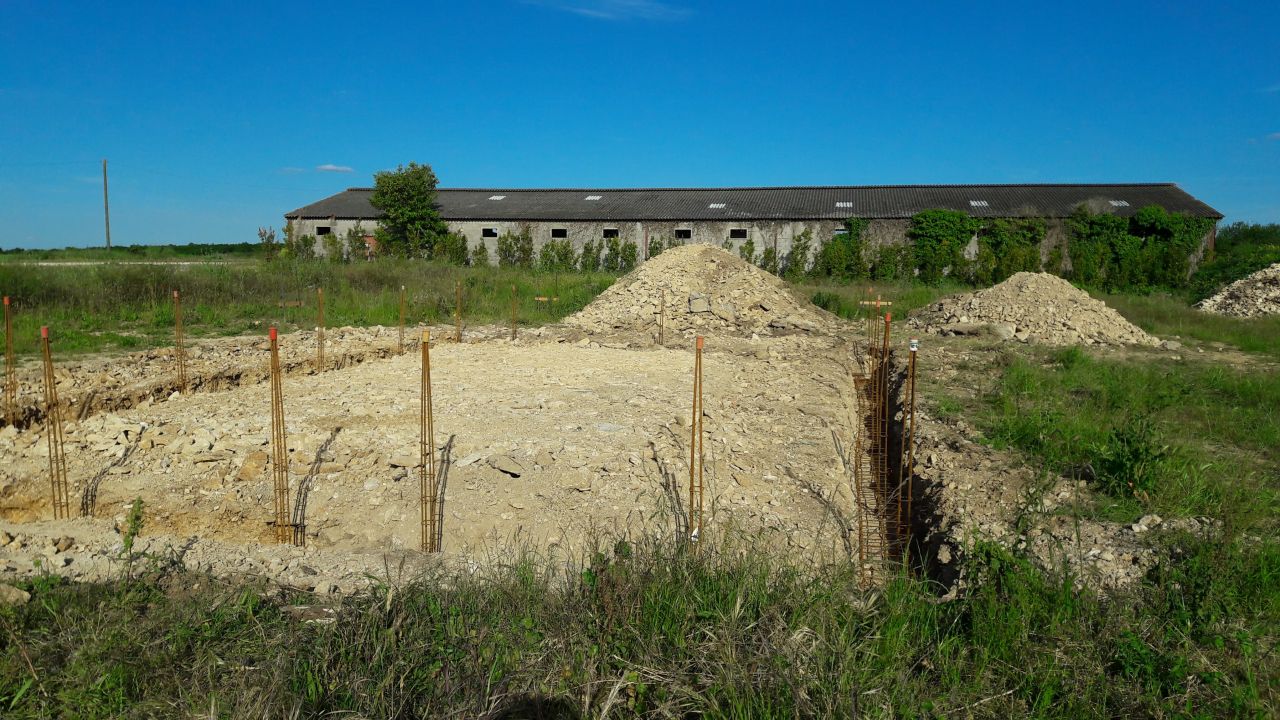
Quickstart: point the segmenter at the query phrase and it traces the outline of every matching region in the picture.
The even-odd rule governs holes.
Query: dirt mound
[[[974,293],[950,297],[921,309],[910,318],[909,325],[929,332],[947,334],[974,334],[987,328],[1004,339],[1053,345],[1094,344],[1130,344],[1154,346],[1160,341],[1131,324],[1115,311],[1059,277],[1045,273],[1019,272],[1000,284]]]
[[[1280,262],[1251,274],[1230,284],[1211,297],[1201,301],[1195,306],[1209,313],[1239,317],[1251,317],[1280,314]]]
[[[732,335],[810,333],[828,331],[836,326],[834,317],[794,296],[782,280],[719,248],[702,243],[671,249],[644,263],[636,270],[620,279],[580,312],[566,319],[566,323],[594,334],[622,331],[656,335],[661,307],[665,306],[665,334],[667,338],[696,335]]]

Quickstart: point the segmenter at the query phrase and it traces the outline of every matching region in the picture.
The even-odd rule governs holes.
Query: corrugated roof
[[[961,210],[977,217],[1066,217],[1081,205],[1127,217],[1146,205],[1158,205],[1170,211],[1220,219],[1223,215],[1172,183],[1144,184],[1052,184],[841,186],[729,188],[568,189],[440,188],[436,199],[445,220],[572,221],[839,220],[852,217],[875,219],[907,218],[927,209]],[[286,219],[305,218],[377,219],[382,214],[369,203],[372,188],[352,188],[285,214]]]

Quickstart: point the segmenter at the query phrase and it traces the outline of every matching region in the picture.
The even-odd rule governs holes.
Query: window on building
[[[838,208],[845,209],[849,209],[853,207],[853,203],[850,201],[836,201],[836,207]]]
[[[590,201],[597,201],[603,198],[601,195],[589,195],[585,197],[585,200]]]
[[[748,230],[744,228],[735,228],[730,230],[730,239],[739,240],[746,240],[748,236]]]
[[[847,227],[841,227],[834,230],[833,235],[838,236],[847,235],[849,231]]]
[[[1110,200],[1110,205],[1114,207],[1127,207],[1130,205],[1128,201],[1122,200]]]
[[[985,200],[970,200],[969,203],[971,207],[976,208],[984,208],[989,207],[989,202]]]
[[[692,228],[677,228],[674,232],[675,239],[680,240],[692,240]]]
[[[482,238],[494,238],[498,237],[498,232],[496,228],[482,228]]]
[[[489,200],[494,201],[499,201],[503,200],[507,196],[503,195],[494,195],[489,197]]]
[[[615,238],[619,238],[619,232],[617,228],[604,228],[603,230],[602,237],[606,239]]]
[[[708,209],[724,209],[727,205],[724,203],[712,203],[708,205]]]
[[[567,238],[567,228],[552,228],[550,231],[550,237],[553,239],[563,239]]]
[[[332,232],[332,228],[329,226],[316,226],[316,234],[317,236],[330,234]]]

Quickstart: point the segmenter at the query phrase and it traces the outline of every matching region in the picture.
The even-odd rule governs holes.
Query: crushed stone
[[[1070,345],[1129,345],[1157,346],[1159,340],[1127,321],[1116,311],[1059,277],[1046,273],[1019,272],[1000,284],[977,292],[949,297],[916,311],[908,320],[909,326],[931,333],[945,335],[975,334],[988,330],[1004,340],[1059,346]]]
[[[1253,317],[1280,314],[1280,263],[1276,263],[1229,284],[1214,295],[1198,303],[1196,307],[1206,312],[1237,317]]]
[[[695,335],[727,335],[732,336],[810,334],[833,332],[839,319],[796,297],[781,279],[720,248],[702,243],[671,248],[617,281],[586,308],[565,320],[566,324],[593,334],[638,333],[657,337],[660,316],[664,318],[664,337],[691,337]]]

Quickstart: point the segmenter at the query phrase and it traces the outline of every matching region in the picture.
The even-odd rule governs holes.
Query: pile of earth
[[[988,329],[1003,339],[1052,345],[1128,344],[1154,346],[1160,341],[1130,323],[1115,311],[1059,277],[1045,273],[1019,272],[1000,284],[973,293],[949,297],[919,310],[909,320],[910,326],[932,333],[947,335],[975,334]]]
[[[774,335],[828,332],[837,325],[835,317],[796,297],[781,279],[717,247],[703,243],[669,249],[620,279],[580,312],[566,319],[566,323],[592,334],[606,334],[621,331],[657,335],[659,319],[663,315],[665,337],[704,335]]]
[[[1280,263],[1276,263],[1228,285],[1212,296],[1198,303],[1196,307],[1210,313],[1239,317],[1251,317],[1280,314]]]

